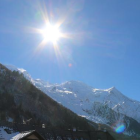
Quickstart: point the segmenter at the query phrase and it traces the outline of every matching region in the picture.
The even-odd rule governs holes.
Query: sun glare
[[[56,43],[60,38],[62,34],[59,30],[60,29],[56,26],[54,26],[50,24],[48,24],[44,29],[43,28],[41,32],[45,41],[48,42]]]

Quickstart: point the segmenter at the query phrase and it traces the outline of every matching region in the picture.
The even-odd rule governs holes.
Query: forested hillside
[[[20,74],[16,71],[11,72],[11,71],[7,69],[2,65],[0,63],[0,120],[7,120],[10,118],[14,120],[12,121],[18,122],[22,122],[23,120],[27,120],[31,118],[33,123],[45,123],[49,126],[57,126],[65,128],[69,128],[75,126],[75,127],[79,127],[82,129],[89,129],[89,126],[90,127],[85,119],[76,115],[76,114],[57,103],[45,94],[38,89],[27,80],[26,80],[22,74]]]

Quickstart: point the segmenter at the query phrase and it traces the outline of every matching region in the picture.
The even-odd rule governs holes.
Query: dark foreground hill
[[[90,127],[85,119],[76,115],[76,114],[57,103],[45,94],[38,89],[27,80],[25,79],[23,75],[15,71],[12,72],[7,69],[2,65],[0,65],[0,120],[7,120],[11,118],[13,121],[18,122],[22,122],[27,120],[30,119],[32,120],[32,123],[44,123],[48,125],[55,126],[63,127],[67,128],[75,126],[75,127],[86,128],[88,129]]]

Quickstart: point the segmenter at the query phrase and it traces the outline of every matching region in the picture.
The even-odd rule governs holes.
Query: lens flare
[[[118,126],[115,130],[116,133],[120,133],[124,132],[126,128],[125,125],[121,124],[123,125]]]
[[[119,120],[113,124],[112,125],[112,129],[117,133],[122,133],[126,130],[126,126],[123,120]]]
[[[72,67],[72,64],[70,63],[67,65],[70,67]]]

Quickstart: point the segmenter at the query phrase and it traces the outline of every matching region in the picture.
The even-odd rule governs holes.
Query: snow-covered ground
[[[3,129],[10,129],[6,127],[0,127],[0,139],[3,140],[15,140],[14,137],[18,134],[20,133],[18,132],[9,134]]]

